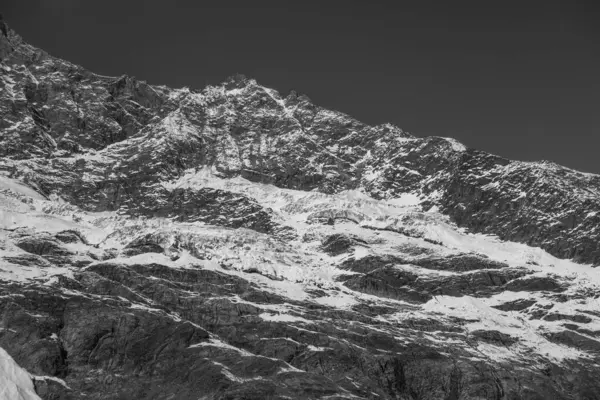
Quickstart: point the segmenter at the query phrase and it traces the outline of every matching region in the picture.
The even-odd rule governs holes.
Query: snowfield
[[[0,251],[3,260],[23,253],[17,246],[7,245],[10,232],[19,229],[30,232],[54,232],[66,229],[76,229],[99,245],[91,250],[98,255],[109,249],[118,253],[134,238],[152,234],[165,249],[172,248],[175,240],[187,240],[191,247],[160,254],[148,253],[131,256],[117,255],[110,262],[125,265],[161,264],[175,269],[200,268],[243,278],[270,292],[291,299],[344,309],[365,301],[375,304],[409,306],[410,302],[381,297],[351,290],[336,278],[354,272],[339,268],[347,260],[358,260],[380,255],[410,253],[412,248],[428,256],[449,257],[466,253],[504,263],[511,267],[528,269],[530,277],[551,277],[568,286],[566,293],[574,298],[555,305],[555,311],[567,314],[575,310],[593,313],[600,305],[597,299],[576,297],[580,292],[600,292],[600,277],[592,266],[557,258],[538,248],[500,240],[494,236],[468,233],[458,228],[445,216],[432,210],[426,213],[420,211],[418,197],[409,193],[397,199],[375,200],[360,192],[347,191],[332,195],[277,188],[273,185],[254,183],[239,177],[228,179],[220,177],[214,170],[204,168],[196,172],[190,171],[176,181],[163,183],[169,189],[207,187],[241,193],[271,209],[280,224],[293,228],[297,238],[289,243],[274,239],[269,235],[242,229],[233,230],[201,223],[185,223],[156,219],[132,219],[112,214],[75,211],[69,216],[33,211],[12,200],[13,195],[23,196],[35,210],[53,210],[56,204],[16,181],[2,178],[2,239],[5,244]],[[543,333],[560,330],[560,321],[528,320],[519,311],[501,311],[491,306],[526,299],[535,299],[539,305],[549,301],[543,293],[522,291],[505,291],[489,297],[457,296],[440,295],[409,311],[377,317],[381,321],[392,325],[405,318],[456,318],[472,321],[464,326],[465,330],[494,330],[518,339],[518,344],[508,349],[482,343],[472,349],[474,357],[509,361],[518,357],[527,357],[533,351],[551,360],[575,359],[592,356],[584,351],[550,342]],[[53,283],[57,275],[73,277],[73,267],[27,267],[2,260],[1,279],[22,282],[31,281]],[[322,253],[321,240],[333,234],[349,235],[360,240],[349,251],[338,255]],[[264,321],[309,322],[297,312],[290,314],[283,307],[274,314],[270,311],[259,315]],[[457,275],[457,272],[422,268],[408,263],[403,270],[428,279]],[[310,218],[315,213],[350,216],[330,225],[315,224]],[[89,246],[75,244],[65,246],[77,254],[90,254]],[[600,329],[600,318],[593,317],[587,327]],[[309,293],[314,290],[325,290],[326,295],[315,298]],[[87,269],[104,262],[92,260]]]

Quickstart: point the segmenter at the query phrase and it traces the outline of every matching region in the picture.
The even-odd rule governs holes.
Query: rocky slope
[[[600,399],[599,367],[600,338],[600,279],[593,266],[599,262],[600,176],[581,173],[547,162],[533,163],[515,162],[462,146],[451,138],[417,137],[391,125],[369,126],[343,114],[321,108],[297,92],[284,96],[240,75],[218,86],[195,90],[153,86],[130,77],[103,77],[37,50],[9,29],[0,39],[0,348],[0,379],[25,398],[59,399],[319,399]]]

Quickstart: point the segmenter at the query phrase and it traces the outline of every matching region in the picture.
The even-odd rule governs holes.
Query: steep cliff
[[[598,356],[600,349],[600,278],[592,266],[600,261],[600,176],[581,173],[548,162],[530,163],[512,161],[466,147],[451,138],[414,136],[392,125],[369,126],[339,112],[323,109],[295,92],[285,96],[241,75],[199,90],[154,86],[127,76],[103,77],[34,48],[9,29],[0,39],[0,341],[21,381],[26,374],[42,399],[282,399],[286,398],[445,399],[600,399]]]

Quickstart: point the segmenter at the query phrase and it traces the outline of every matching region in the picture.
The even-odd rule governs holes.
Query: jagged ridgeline
[[[321,108],[295,92],[285,96],[241,75],[199,90],[154,86],[130,77],[103,77],[34,48],[3,24],[0,44],[0,399],[495,399],[599,399],[600,276],[594,266],[600,262],[600,178],[547,162],[516,162],[466,147],[450,138],[414,136],[390,124],[369,126],[341,113]]]

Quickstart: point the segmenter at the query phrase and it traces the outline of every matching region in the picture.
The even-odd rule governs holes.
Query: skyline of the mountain
[[[176,7],[162,7],[156,2],[109,4],[59,2],[50,3],[8,2],[3,11],[5,19],[25,40],[55,56],[69,60],[97,73],[111,75],[129,74],[152,83],[199,88],[220,82],[228,76],[240,72],[284,93],[292,89],[306,94],[316,103],[348,114],[369,124],[390,122],[419,136],[432,135],[454,137],[467,145],[517,160],[550,160],[581,171],[600,173],[596,152],[600,122],[598,107],[600,56],[597,50],[598,30],[592,23],[597,9],[582,3],[561,4],[556,2],[516,7],[509,4],[492,11],[472,5],[450,9],[437,4],[398,7],[359,6],[350,3],[343,7],[329,5],[316,8],[304,5],[239,7],[198,5],[182,2]]]

